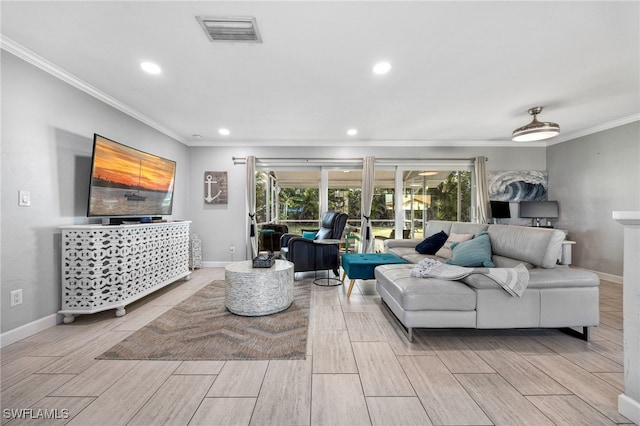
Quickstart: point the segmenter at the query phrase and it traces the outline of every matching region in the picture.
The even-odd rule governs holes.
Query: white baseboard
[[[202,266],[205,267],[224,267],[230,263],[232,263],[232,261],[210,261],[206,262],[202,262]]]
[[[47,329],[60,323],[58,314],[52,314],[16,328],[0,334],[0,347],[4,347],[33,335],[39,332]]]
[[[617,284],[623,284],[623,277],[621,276],[609,274],[597,271],[590,271],[598,275],[600,279],[606,281],[611,282]]]
[[[618,412],[636,424],[640,425],[640,402],[636,401],[629,397],[624,394],[620,394],[618,397]]]

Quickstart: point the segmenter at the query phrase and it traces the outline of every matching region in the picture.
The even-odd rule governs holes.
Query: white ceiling
[[[526,109],[538,105],[546,107],[538,119],[560,123],[562,134],[547,145],[640,119],[640,3],[636,1],[545,2],[327,1],[230,1],[138,1],[105,2],[87,1],[2,1],[2,47],[57,75],[189,145],[352,145],[356,146],[473,145],[512,146],[510,131],[531,121]],[[255,16],[264,43],[210,43],[196,20],[197,16]],[[140,72],[139,62],[152,60],[162,66],[163,74],[153,77]],[[393,68],[385,77],[372,74],[371,67],[381,59],[391,62]],[[221,126],[232,130],[226,138],[216,132]],[[346,136],[348,127],[360,130],[356,137]]]

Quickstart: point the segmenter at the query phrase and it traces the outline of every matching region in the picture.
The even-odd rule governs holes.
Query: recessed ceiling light
[[[354,128],[347,130],[347,134],[350,136],[354,136],[357,135],[358,132],[357,129],[352,129]]]
[[[420,176],[433,176],[438,174],[438,172],[432,171],[427,171],[419,173]]]
[[[376,64],[373,68],[373,72],[376,74],[385,74],[389,72],[391,68],[391,64],[387,62],[381,62]]]
[[[161,69],[157,64],[150,62],[142,62],[140,65],[142,69],[146,72],[150,74],[160,74],[162,70]]]
[[[226,136],[230,134],[230,130],[225,128],[220,128],[218,132],[221,135]]]

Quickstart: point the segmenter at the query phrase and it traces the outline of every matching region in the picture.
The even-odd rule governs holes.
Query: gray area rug
[[[225,307],[225,281],[217,280],[211,283],[96,358],[99,359],[140,360],[251,360],[278,359],[305,359],[309,317],[310,295],[310,280],[303,280],[294,283],[294,300],[290,307],[279,313],[258,317],[243,317],[230,313]]]

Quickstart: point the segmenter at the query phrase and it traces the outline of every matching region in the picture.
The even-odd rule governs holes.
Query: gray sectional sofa
[[[588,341],[588,327],[599,325],[599,277],[590,271],[555,265],[566,235],[561,231],[552,229],[505,225],[493,225],[431,220],[426,227],[425,238],[444,230],[447,235],[456,234],[478,234],[484,230],[488,233],[491,245],[492,260],[496,267],[509,268],[522,263],[529,269],[529,283],[521,297],[513,297],[495,282],[485,275],[473,274],[459,281],[413,277],[410,272],[415,265],[426,257],[442,261],[446,260],[433,255],[421,255],[414,249],[421,240],[414,239],[385,240],[386,251],[406,259],[410,264],[388,265],[378,266],[375,270],[377,290],[384,302],[404,327],[411,341],[413,328],[467,328],[490,329],[517,328],[553,328],[582,327],[582,334],[573,332]]]

